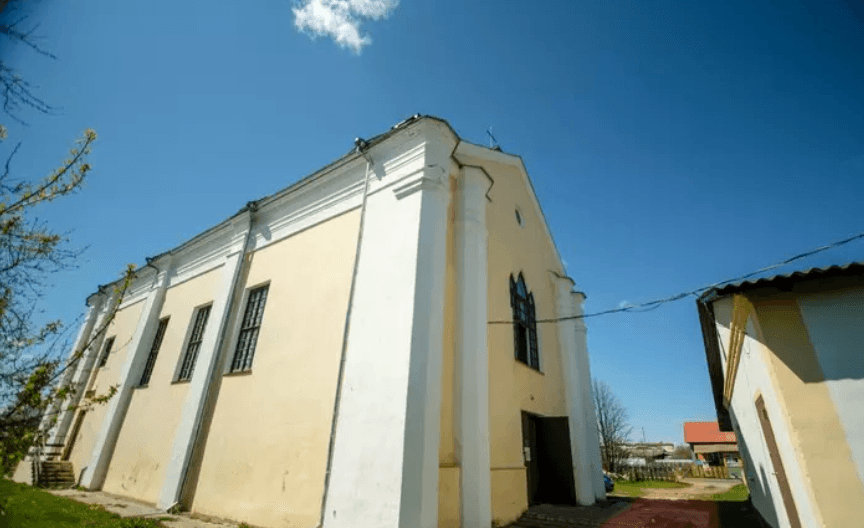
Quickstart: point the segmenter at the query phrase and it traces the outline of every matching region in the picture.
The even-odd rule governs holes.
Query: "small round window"
[[[521,212],[518,207],[515,210],[515,217],[517,222],[520,227],[524,227],[524,220],[522,215]]]

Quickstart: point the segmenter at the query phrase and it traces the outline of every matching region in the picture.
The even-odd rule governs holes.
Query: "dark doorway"
[[[568,419],[567,417],[544,417],[523,411],[522,416],[523,442],[523,454],[526,466],[528,499],[529,505],[542,504],[575,505],[575,488]]]
[[[74,424],[70,435],[62,456],[61,460],[68,461],[75,443],[87,411],[82,409],[79,413]]]

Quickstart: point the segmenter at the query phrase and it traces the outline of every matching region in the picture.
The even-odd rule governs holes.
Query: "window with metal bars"
[[[510,275],[510,299],[511,303],[514,335],[514,350],[516,359],[535,369],[539,369],[539,356],[535,312],[535,305],[533,293],[528,292],[522,273],[520,272],[517,281]]]
[[[139,386],[145,386],[149,383],[156,360],[168,323],[169,318],[165,318],[159,321],[159,325],[156,332],[140,381]]]
[[[114,336],[106,339],[103,349],[103,351],[99,361],[98,368],[102,368],[106,365],[112,348],[115,340]]]
[[[251,370],[254,355],[268,292],[269,284],[250,291],[249,294],[231,367],[229,372],[241,372]]]
[[[210,312],[211,306],[210,305],[199,308],[196,312],[193,321],[192,329],[189,340],[180,370],[176,381],[186,381],[191,379],[194,368],[203,338],[204,332]]]

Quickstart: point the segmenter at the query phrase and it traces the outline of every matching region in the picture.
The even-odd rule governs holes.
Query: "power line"
[[[804,252],[777,263],[740,276],[711,284],[667,297],[639,304],[632,304],[617,308],[586,314],[536,320],[536,323],[554,323],[567,320],[581,319],[616,313],[630,312],[637,313],[652,311],[661,305],[680,300],[688,297],[697,295],[711,289],[742,281],[746,279],[787,265],[793,262],[846,244],[853,241],[864,238],[864,231],[845,239]],[[513,324],[512,319],[502,321],[489,321],[488,324]]]

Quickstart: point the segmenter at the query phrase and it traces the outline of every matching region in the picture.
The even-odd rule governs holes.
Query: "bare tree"
[[[632,431],[627,410],[619,399],[612,391],[608,384],[598,379],[594,379],[592,388],[597,417],[604,469],[610,472],[616,472],[620,469],[623,459],[627,458],[627,454],[622,445],[628,441]]]
[[[20,111],[25,108],[34,109],[42,113],[50,113],[54,108],[36,94],[35,87],[24,78],[19,71],[0,56],[0,93],[2,93],[3,110],[10,118],[21,123]],[[41,47],[35,34],[38,24],[32,24],[28,23],[29,15],[24,0],[8,0],[0,3],[0,34],[5,42],[6,49],[10,45],[22,45],[27,47],[37,54],[50,58],[56,57]]]
[[[678,459],[685,459],[689,460],[692,459],[692,451],[689,445],[683,444],[676,446],[673,452],[673,458]]]
[[[12,146],[0,171],[0,475],[10,472],[33,445],[44,441],[60,410],[70,399],[81,407],[103,403],[114,394],[116,387],[109,388],[105,394],[82,398],[76,392],[81,388],[61,383],[65,373],[76,368],[81,357],[113,320],[120,302],[133,277],[134,266],[127,267],[122,279],[112,285],[116,290],[115,301],[90,340],[63,359],[69,343],[61,321],[41,322],[38,310],[40,300],[53,274],[76,265],[81,250],[70,247],[68,237],[39,221],[34,214],[49,202],[76,193],[83,185],[91,167],[86,161],[97,134],[88,128],[57,168],[42,177],[27,175],[21,177],[14,174],[13,160],[21,145]],[[18,112],[26,108],[48,114],[52,108],[35,94],[31,85],[0,56],[0,96],[4,115],[20,123]],[[27,17],[24,0],[0,0],[0,42],[23,44],[40,55],[54,57],[37,45],[33,35],[36,25],[24,26]],[[8,131],[0,122],[0,147],[7,146]],[[0,514],[4,506],[0,499]]]

